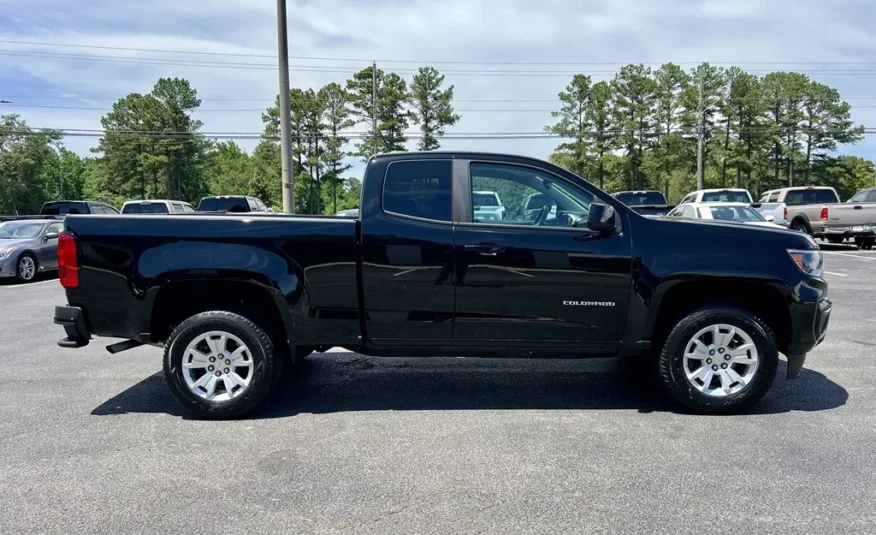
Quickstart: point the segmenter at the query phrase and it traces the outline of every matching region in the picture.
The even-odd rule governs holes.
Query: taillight
[[[74,288],[78,287],[79,281],[78,274],[79,270],[77,248],[75,237],[67,231],[62,231],[59,236],[57,252],[59,277],[61,285],[66,288]]]
[[[788,219],[788,211],[787,207],[784,207],[783,212],[783,220],[787,221]]]
[[[821,210],[820,219],[823,221],[827,221],[829,217],[829,214],[828,207],[824,206]]]

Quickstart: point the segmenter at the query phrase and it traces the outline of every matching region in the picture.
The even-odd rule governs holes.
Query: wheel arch
[[[794,216],[789,223],[789,228],[793,228],[795,225],[795,223],[802,223],[811,235],[812,231],[811,222],[806,214],[802,213]]]
[[[680,281],[669,285],[655,294],[648,320],[647,327],[650,336],[652,347],[659,347],[677,321],[690,312],[705,305],[720,304],[740,307],[752,312],[766,322],[776,336],[776,342],[780,352],[787,353],[790,348],[792,336],[792,324],[789,305],[790,289],[774,282],[744,279],[728,281],[702,280]]]
[[[253,281],[218,279],[202,279],[173,281],[163,284],[154,295],[150,323],[149,341],[157,343],[167,340],[174,328],[186,319],[200,313],[213,310],[221,310],[236,313],[252,321],[267,332],[276,342],[285,341],[285,345],[276,344],[276,349],[292,355],[295,327],[282,296],[278,291]]]

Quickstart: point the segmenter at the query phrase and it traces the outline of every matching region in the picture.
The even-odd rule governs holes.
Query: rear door
[[[461,162],[465,167],[463,219],[454,227],[456,274],[456,315],[453,339],[466,345],[490,344],[490,340],[513,340],[542,342],[580,340],[585,345],[619,341],[623,334],[631,291],[631,242],[628,233],[600,236],[586,228],[587,214],[594,199],[612,205],[607,196],[601,198],[574,179],[522,164],[487,161]],[[472,208],[471,193],[474,189],[496,191],[505,203],[507,215],[504,221],[482,220]],[[526,210],[527,199],[539,194],[550,200],[534,213]]]
[[[370,200],[361,209],[362,288],[367,336],[376,343],[386,345],[421,340],[426,343],[449,339],[452,333],[455,298],[452,218],[453,162],[448,159],[418,157],[418,160],[378,160],[370,162],[363,197]]]

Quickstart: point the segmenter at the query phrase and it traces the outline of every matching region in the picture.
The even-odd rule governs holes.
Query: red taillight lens
[[[786,222],[788,218],[788,210],[786,206],[783,210],[783,218]]]
[[[828,207],[823,207],[821,210],[820,219],[823,221],[827,221],[829,217],[829,214]]]
[[[64,230],[59,236],[57,253],[58,255],[59,277],[61,285],[66,288],[78,288],[79,280],[78,276],[79,270],[76,240],[73,235]]]

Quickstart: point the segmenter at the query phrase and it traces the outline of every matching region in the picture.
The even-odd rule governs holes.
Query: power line
[[[653,61],[647,62],[639,61],[627,62],[619,61],[609,62],[563,61],[490,61],[422,59],[380,59],[320,56],[289,56],[290,59],[315,61],[341,61],[369,63],[376,61],[381,63],[434,64],[473,65],[565,65],[569,66],[584,65],[623,65],[632,64],[659,65],[670,63],[681,65],[698,65],[706,62],[698,61]],[[260,58],[276,59],[276,54],[235,53],[229,52],[211,52],[184,50],[157,49],[64,43],[12,40],[0,40],[0,43],[35,46],[140,52],[189,55]],[[876,65],[875,61],[759,61],[717,61],[707,62],[713,65]]]
[[[0,55],[45,58],[52,58],[100,62],[191,67],[245,70],[276,70],[278,65],[269,63],[233,62],[203,62],[170,60],[162,58],[131,58],[116,56],[80,56],[65,54],[34,52],[0,51]],[[488,70],[466,69],[446,69],[441,74],[458,76],[509,77],[537,78],[542,77],[565,77],[577,74],[581,74],[581,70]],[[819,74],[825,76],[869,76],[876,75],[876,69],[807,69],[794,71],[806,74]],[[290,65],[290,71],[301,72],[350,74],[358,67],[323,66],[317,65]],[[617,70],[587,70],[586,74],[593,75],[609,76],[617,74]],[[393,72],[400,74],[415,74],[419,71],[413,69],[393,69]],[[748,69],[748,73],[772,73],[775,69]],[[550,65],[550,63],[537,63],[537,65]]]

